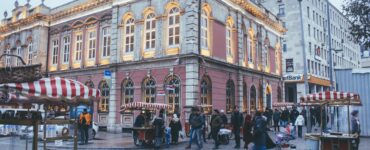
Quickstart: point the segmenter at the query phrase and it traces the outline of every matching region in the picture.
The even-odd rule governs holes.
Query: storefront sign
[[[283,80],[288,81],[301,81],[303,77],[303,75],[299,74],[295,75],[285,75],[283,76]]]

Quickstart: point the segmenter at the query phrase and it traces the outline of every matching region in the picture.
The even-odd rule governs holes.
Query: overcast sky
[[[3,19],[4,16],[3,15],[4,11],[8,11],[8,18],[11,13],[11,10],[14,9],[14,4],[15,0],[0,0],[1,5],[0,6],[0,19]],[[52,7],[52,8],[68,2],[72,1],[74,0],[45,0],[45,4],[50,7]],[[340,6],[342,5],[344,0],[328,0],[332,3],[333,3],[340,11],[342,7]],[[32,6],[33,7],[37,5],[41,4],[41,0],[29,0],[31,1],[30,3]],[[27,1],[28,0],[18,0],[18,1],[20,5],[24,5]]]

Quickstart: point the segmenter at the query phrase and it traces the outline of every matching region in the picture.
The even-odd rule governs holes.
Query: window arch
[[[99,89],[101,92],[101,96],[99,104],[99,109],[98,107],[99,112],[108,112],[109,110],[109,100],[110,92],[110,88],[107,82],[105,81],[101,81],[99,85]]]
[[[168,17],[168,46],[171,47],[178,46],[180,42],[180,9],[177,7],[173,7],[173,8],[169,10]]]
[[[134,51],[134,45],[135,29],[135,21],[133,17],[130,17],[126,19],[124,23],[124,39],[123,37],[124,43],[124,52],[126,53],[130,53]]]
[[[156,21],[155,14],[153,13],[149,13],[145,18],[145,41],[145,50],[153,50],[155,49],[156,41],[155,42],[156,36]]]
[[[171,111],[170,109],[169,111],[171,113],[172,113],[176,110],[180,110],[180,80],[177,76],[173,75],[170,75],[166,80],[165,84],[166,94],[167,94],[166,97],[168,104],[173,106]]]
[[[142,84],[142,89],[143,87],[142,93],[143,97],[143,101],[147,103],[155,103],[156,99],[156,84],[155,80],[151,77],[149,77],[145,79]]]
[[[256,99],[257,101],[256,96],[256,89],[254,85],[252,85],[252,87],[250,89],[250,107],[251,111],[256,111],[256,102],[257,104]]]
[[[202,80],[201,81],[201,85],[200,85],[201,90],[200,97],[201,101],[201,105],[212,105],[212,84],[210,78],[208,76],[204,76]],[[207,113],[211,113],[212,109],[212,107],[205,107],[204,112]]]
[[[126,79],[122,82],[122,86],[121,90],[122,88],[121,104],[125,104],[130,103],[134,101],[134,82],[130,79]]]
[[[235,87],[234,82],[230,79],[229,79],[226,85],[226,111],[230,113],[233,111],[235,104]]]

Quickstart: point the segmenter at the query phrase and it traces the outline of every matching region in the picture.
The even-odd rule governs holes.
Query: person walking
[[[142,111],[136,118],[133,126],[136,127],[143,127],[145,123],[144,111]],[[133,130],[133,134],[134,142],[135,145],[138,145],[137,138],[138,140],[138,132],[135,130]]]
[[[200,115],[202,119],[203,124],[204,123],[201,129],[202,136],[204,144],[205,142],[206,144],[206,117],[204,113],[203,107],[200,107]]]
[[[352,114],[351,123],[351,130],[352,134],[356,134],[357,136],[356,140],[355,138],[356,145],[354,146],[354,150],[358,150],[359,149],[360,137],[361,132],[360,123],[358,115],[359,115],[359,111],[358,110],[354,110],[353,112],[352,110],[351,116]]]
[[[165,125],[164,127],[163,113],[160,113],[159,116],[154,118],[153,124],[155,132],[155,148],[158,149],[159,149],[161,144],[162,144],[162,138],[163,140]]]
[[[81,141],[80,145],[87,144],[88,144],[88,131],[89,127],[91,124],[91,116],[87,111],[87,109],[83,109],[83,112],[80,114],[79,119],[80,128],[81,136]]]
[[[233,127],[233,131],[235,138],[235,140],[236,144],[234,148],[240,148],[240,127],[242,126],[243,120],[243,116],[239,111],[239,110],[238,106],[234,106],[234,111],[231,118],[231,123]]]
[[[289,117],[289,111],[287,107],[285,107],[282,113],[280,119],[281,117],[281,126],[285,127],[288,123]]]
[[[306,124],[304,124],[306,127],[307,123],[307,112],[304,106],[301,111],[301,113],[305,121],[304,123]]]
[[[204,123],[202,117],[201,117],[199,109],[196,107],[194,107],[194,111],[193,116],[189,120],[191,127],[192,132],[190,136],[190,138],[189,145],[185,148],[190,150],[192,142],[194,139],[197,143],[198,147],[198,149],[202,149],[203,144],[201,138],[201,129]]]
[[[220,144],[218,137],[218,134],[221,127],[224,121],[223,121],[219,112],[217,109],[215,109],[212,116],[211,127],[212,137],[215,143],[215,147],[212,149],[218,149],[218,147]]]
[[[302,138],[302,129],[305,123],[305,120],[303,116],[303,115],[302,111],[301,114],[296,118],[295,122],[295,126],[298,127],[298,137],[301,138]]]
[[[295,121],[296,119],[299,115],[299,113],[296,107],[297,106],[293,106],[293,108],[290,113],[290,120],[292,124],[293,122],[293,126],[295,126]]]
[[[262,113],[258,111],[256,114],[254,122],[253,133],[253,141],[255,145],[254,145],[253,149],[256,150],[266,150],[266,144],[267,138],[266,133],[267,123],[266,119],[262,116]]]
[[[277,109],[275,109],[275,112],[273,114],[274,127],[274,131],[276,132],[280,132],[279,122],[280,120],[281,112]]]
[[[180,120],[177,115],[176,113],[172,115],[174,116],[173,117],[169,125],[169,126],[171,129],[171,143],[174,144],[178,144],[179,132],[180,131],[182,130],[182,126]]]
[[[243,137],[244,145],[244,149],[248,149],[249,142],[250,144],[252,141],[252,137],[253,139],[252,132],[251,134],[253,124],[252,123],[252,117],[248,114],[247,114],[244,120],[245,120],[243,128]]]
[[[269,126],[270,128],[272,116],[273,114],[270,108],[268,107],[266,107],[264,114],[263,112],[263,117],[264,115],[267,119],[267,126]]]

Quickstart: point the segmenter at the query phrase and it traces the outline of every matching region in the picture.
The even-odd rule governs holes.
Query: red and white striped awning
[[[33,82],[23,83],[14,83],[0,84],[0,89],[8,89],[9,93],[9,99],[15,99],[15,95],[17,95],[16,98],[19,99],[27,100],[27,97],[46,97],[54,99],[62,98],[64,99],[71,100],[76,98],[81,99],[88,99],[92,97],[99,98],[100,94],[99,90],[90,88],[86,86],[80,82],[74,80],[57,77],[53,78],[43,78],[39,80]]]
[[[149,110],[158,109],[171,109],[172,107],[171,105],[159,103],[153,103],[137,102],[133,102],[131,103],[125,104],[121,106],[121,111],[123,111],[129,109],[138,109],[136,110],[143,109],[151,109]]]
[[[349,105],[347,104],[354,105],[361,105],[361,102],[359,94],[347,92],[327,91],[325,92],[316,93],[312,94],[309,94],[300,98],[301,102],[300,101],[300,105],[318,105],[326,103],[328,104],[335,105]]]

